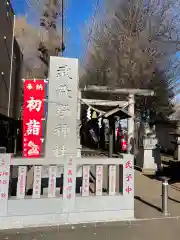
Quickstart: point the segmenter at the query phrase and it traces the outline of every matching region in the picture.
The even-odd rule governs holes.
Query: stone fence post
[[[9,154],[0,154],[0,217],[7,216],[8,206],[9,188],[10,170],[10,163],[11,155]]]

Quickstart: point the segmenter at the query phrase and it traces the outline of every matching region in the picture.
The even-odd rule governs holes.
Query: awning
[[[106,118],[109,119],[109,118],[117,116],[118,117],[120,117],[120,119],[124,119],[132,117],[128,112],[128,111],[120,107],[116,107],[118,108],[115,108],[107,112],[103,115],[105,119]]]

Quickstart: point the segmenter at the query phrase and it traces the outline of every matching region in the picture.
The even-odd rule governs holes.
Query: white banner
[[[10,160],[10,155],[6,154],[0,154],[0,216],[6,216],[7,212],[8,193],[9,185],[9,178]]]
[[[82,196],[89,196],[89,171],[90,167],[88,166],[83,166],[83,175],[82,190]]]
[[[24,198],[25,196],[25,191],[26,181],[27,167],[25,166],[19,166],[18,172],[18,176],[17,191],[17,198],[20,199]]]
[[[57,167],[55,166],[50,166],[49,169],[49,176],[48,191],[48,198],[52,198],[56,197],[56,181],[57,171]]]
[[[40,166],[35,166],[34,169],[34,175],[33,190],[33,198],[40,198],[41,192],[41,181],[42,167]]]
[[[116,194],[116,166],[114,165],[110,165],[109,168],[109,195],[113,195],[112,196]]]
[[[103,166],[96,166],[96,196],[101,196],[102,194],[102,190],[103,176]]]

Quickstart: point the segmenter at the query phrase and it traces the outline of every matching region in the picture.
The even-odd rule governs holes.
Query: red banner
[[[30,80],[28,79],[24,81],[24,98],[23,119],[23,156],[26,157],[40,157],[41,152],[42,138],[43,125],[44,111],[45,88],[45,85],[44,80]]]

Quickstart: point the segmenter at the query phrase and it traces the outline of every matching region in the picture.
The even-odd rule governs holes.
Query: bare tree
[[[179,6],[178,1],[174,0],[170,1],[152,0],[147,0],[146,3],[142,0],[132,1],[134,0],[122,0],[120,1],[115,1],[111,5],[111,10],[99,25],[97,24],[91,37],[91,48],[88,52],[88,59],[86,65],[86,75],[83,79],[83,84],[87,84],[107,85],[116,87],[131,88],[153,88],[156,93],[156,97],[150,99],[146,98],[138,102],[138,108],[144,109],[148,107],[156,112],[160,112],[164,111],[165,115],[172,110],[170,100],[173,95],[173,89],[176,78],[179,72],[179,67],[177,63],[177,59],[175,55],[179,48],[179,35],[180,31],[179,24],[179,16],[176,10]]]
[[[20,47],[23,54],[23,65],[22,78],[41,78],[43,79],[47,77],[48,71],[49,60],[50,56],[58,56],[60,52],[64,51],[64,43],[63,38],[64,28],[63,21],[64,15],[63,17],[62,11],[64,7],[63,0],[25,0],[26,6],[25,10],[26,14],[25,16],[20,16],[16,18],[15,35]],[[23,88],[22,90],[22,104],[23,102]]]
[[[65,47],[64,44],[64,25],[63,21],[64,15],[63,17],[64,7],[64,0],[47,0],[43,7],[42,16],[40,20],[40,24],[43,29],[44,29],[43,33],[44,37],[41,42],[39,46],[39,50],[41,54],[40,57],[43,62],[47,65],[48,65],[50,55],[51,56],[56,56],[61,52],[63,52]],[[59,34],[58,29],[58,18],[62,19],[61,24],[61,31]]]
[[[58,56],[60,52],[64,51],[63,32],[63,22],[61,19],[63,18],[62,14],[63,4],[64,0],[26,0],[27,7],[26,10],[26,16],[17,18],[16,23],[16,32],[15,34],[24,55],[24,68],[26,73],[25,76],[30,77],[38,78],[39,77],[43,78],[47,76],[48,68],[49,56]]]
[[[26,17],[17,17],[16,19],[15,34],[17,40],[20,46],[21,50],[23,54],[23,66],[22,77],[25,78],[44,78],[45,74],[43,73],[45,72],[47,68],[44,63],[40,60],[39,56],[39,52],[37,50],[41,40],[41,38],[39,34],[39,28],[35,27],[30,24],[27,23]]]

